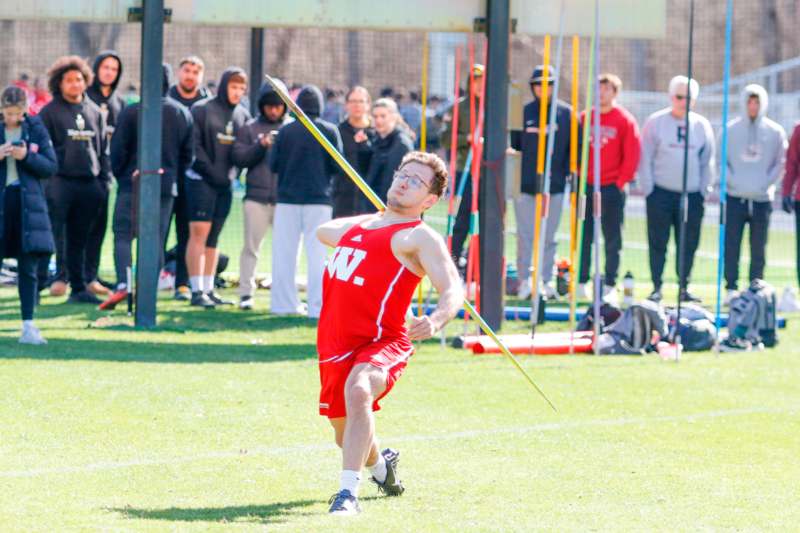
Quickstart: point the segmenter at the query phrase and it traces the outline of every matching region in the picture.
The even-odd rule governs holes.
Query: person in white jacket
[[[749,281],[763,279],[766,260],[766,249],[769,224],[776,185],[783,173],[787,142],[786,133],[782,126],[767,118],[768,93],[761,85],[751,84],[745,87],[741,95],[742,115],[730,121],[727,126],[728,135],[727,168],[727,195],[724,266],[726,286],[726,304],[735,295],[738,287],[740,251],[745,225],[749,225],[750,256]]]

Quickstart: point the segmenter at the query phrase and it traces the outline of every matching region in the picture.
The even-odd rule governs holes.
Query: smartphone
[[[18,140],[11,143],[11,145],[15,147],[20,147],[24,146],[24,141],[20,140]]]

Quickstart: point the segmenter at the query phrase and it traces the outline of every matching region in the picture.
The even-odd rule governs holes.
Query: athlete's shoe
[[[99,310],[113,310],[116,306],[118,304],[126,299],[128,295],[128,291],[126,289],[122,289],[116,291],[106,300],[99,305]]]
[[[591,300],[591,293],[590,286],[588,282],[584,283],[578,283],[576,289],[576,300]]]
[[[681,302],[688,303],[701,303],[702,299],[690,293],[687,289],[683,289],[680,293],[680,298]]]
[[[558,299],[558,294],[554,286],[550,282],[546,282],[542,284],[542,290],[541,292],[546,300],[553,301]]]
[[[40,345],[47,344],[47,340],[42,337],[41,333],[37,327],[31,324],[30,326],[23,326],[21,337],[19,339],[19,344]]]
[[[648,297],[648,300],[652,301],[656,303],[660,303],[662,300],[663,295],[662,297],[661,289],[659,288],[655,288]]]
[[[235,302],[231,300],[225,299],[221,297],[214,291],[211,291],[205,294],[215,305],[234,305]]]
[[[182,286],[177,287],[174,293],[173,299],[180,301],[190,301],[192,296],[189,288],[184,285],[180,285]]]
[[[399,452],[390,448],[388,448],[380,452],[386,463],[386,469],[387,473],[384,481],[380,482],[373,476],[371,479],[378,487],[380,491],[388,496],[398,496],[402,495],[405,489],[398,475]]]
[[[206,294],[199,291],[192,293],[190,304],[192,306],[207,308],[207,309],[216,307],[215,306],[214,302],[208,298]]]
[[[618,306],[619,302],[617,291],[615,286],[611,285],[607,285],[603,284],[603,296],[602,298],[603,302],[608,303],[614,306]]]
[[[68,299],[68,303],[72,304],[76,303],[85,304],[89,304],[98,305],[103,302],[93,294],[87,290],[84,290],[79,292],[72,292]]]
[[[239,308],[241,310],[252,310],[254,304],[252,296],[246,295],[240,297]]]
[[[357,498],[351,494],[350,490],[341,490],[330,498],[329,502],[330,506],[328,514],[342,516],[353,516],[359,514],[361,511]]]

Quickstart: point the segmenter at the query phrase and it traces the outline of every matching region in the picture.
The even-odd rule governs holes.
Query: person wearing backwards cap
[[[649,256],[653,291],[648,299],[658,302],[661,298],[662,277],[671,229],[675,231],[676,247],[680,231],[681,197],[686,139],[686,113],[689,112],[689,140],[687,174],[688,210],[683,276],[678,272],[681,302],[696,302],[700,300],[687,291],[695,253],[699,242],[704,210],[704,200],[709,193],[713,175],[715,145],[712,127],[706,118],[690,110],[699,95],[699,85],[696,80],[677,75],[670,81],[669,90],[671,106],[651,114],[643,125],[641,158],[638,170],[639,176],[639,187],[646,198]],[[676,272],[680,269],[680,261],[676,261]],[[692,101],[687,103],[687,95]]]
[[[528,298],[531,293],[530,269],[532,256],[532,246],[534,235],[536,195],[540,193],[537,175],[540,103],[544,91],[550,92],[558,74],[552,66],[548,66],[548,77],[544,80],[544,65],[539,65],[534,70],[529,82],[534,98],[523,109],[523,131],[511,131],[511,148],[522,153],[521,195],[515,201],[515,213],[517,228],[517,266],[520,283],[518,294],[519,298]],[[551,282],[557,244],[556,235],[562,211],[564,192],[569,169],[571,106],[557,100],[550,182],[550,202],[545,239],[544,254],[539,263],[542,273],[542,294],[549,299],[555,299],[557,294]],[[551,109],[548,102],[548,116]]]

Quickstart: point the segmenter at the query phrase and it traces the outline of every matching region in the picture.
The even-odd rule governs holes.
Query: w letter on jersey
[[[354,249],[354,248],[342,246],[335,249],[334,253],[327,266],[328,273],[331,278],[335,277],[340,280],[345,282],[349,281],[358,265],[364,260],[367,254],[364,250]],[[355,276],[353,280],[354,285],[362,286],[365,280],[359,276]]]

